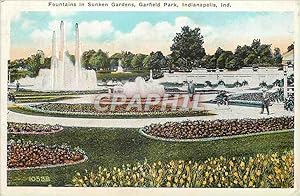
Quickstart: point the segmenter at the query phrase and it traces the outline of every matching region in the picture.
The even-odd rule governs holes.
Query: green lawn
[[[175,160],[204,160],[211,157],[225,156],[226,157],[252,156],[258,153],[278,152],[293,149],[293,132],[288,132],[247,137],[206,142],[185,142],[181,143],[175,142],[168,142],[149,139],[140,135],[137,129],[87,128],[73,128],[67,127],[63,132],[44,136],[40,135],[14,136],[9,133],[8,138],[21,139],[43,142],[47,144],[59,144],[66,143],[74,147],[79,146],[86,151],[88,158],[87,162],[77,165],[47,169],[43,169],[16,171],[8,171],[8,185],[15,186],[24,186],[28,185],[47,186],[50,184],[53,186],[64,186],[71,184],[71,180],[76,171],[82,172],[86,169],[90,171],[100,166],[108,167],[121,166],[122,164],[133,163],[146,159],[150,162],[160,160],[164,161]],[[33,176],[50,176],[50,182],[42,183],[32,182],[28,179]]]

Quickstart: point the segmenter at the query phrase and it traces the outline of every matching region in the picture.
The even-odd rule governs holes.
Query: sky
[[[22,12],[15,15],[11,21],[11,59],[24,58],[36,53],[37,50],[43,50],[47,56],[51,56],[51,40],[53,29],[58,33],[60,21],[64,20],[66,30],[67,48],[71,54],[74,54],[75,27],[75,23],[79,24],[81,51],[92,49],[96,50],[101,49],[112,55],[117,52],[126,51],[148,54],[152,51],[161,51],[166,55],[170,53],[170,46],[175,35],[181,31],[181,27],[187,25],[193,28],[199,27],[204,38],[204,48],[208,54],[213,54],[219,46],[225,50],[234,50],[239,45],[250,45],[253,39],[259,38],[262,43],[272,44],[272,48],[279,47],[281,52],[285,52],[287,47],[293,42],[294,30],[294,17],[292,12],[101,12],[95,11],[93,12]]]

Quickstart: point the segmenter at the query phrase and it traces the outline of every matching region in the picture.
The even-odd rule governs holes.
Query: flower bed
[[[41,134],[54,133],[59,132],[63,130],[63,127],[59,125],[53,125],[45,124],[47,125],[39,124],[21,123],[11,122],[6,123],[8,124],[7,129],[8,133],[19,134]]]
[[[78,104],[56,103],[42,103],[44,104],[39,104],[23,106],[20,106],[21,109],[33,112],[37,112],[45,114],[67,115],[74,116],[91,116],[108,117],[112,116],[113,117],[122,117],[126,116],[141,117],[152,117],[175,116],[191,116],[212,115],[206,110],[197,111],[187,110],[180,110],[180,107],[173,111],[171,106],[167,106],[165,110],[161,111],[162,106],[158,105],[150,105],[149,110],[143,111],[146,105],[142,105],[142,111],[139,111],[137,107],[131,107],[130,110],[127,110],[128,104],[116,105],[113,111],[110,110],[111,104],[101,104],[100,107],[109,107],[103,111],[98,111],[94,104]]]
[[[69,96],[35,96],[33,97],[19,97],[16,99],[16,103],[22,103],[39,102],[54,102],[67,99],[73,99],[77,97]]]
[[[189,139],[208,138],[212,138],[230,136],[243,135],[257,133],[274,131],[290,129],[294,129],[294,117],[277,117],[275,118],[247,119],[223,119],[215,120],[199,121],[201,120],[193,121],[173,122],[169,122],[162,124],[152,124],[141,129],[142,133],[147,135],[152,136],[159,138],[176,139]]]
[[[7,147],[7,165],[9,170],[13,170],[30,169],[50,167],[58,166],[62,166],[75,164],[86,160],[85,152],[78,147],[73,149],[66,145],[57,146],[59,145],[48,146],[41,144],[35,142],[18,140],[19,141],[9,140]]]
[[[165,163],[160,161],[152,163],[147,162],[134,164],[128,164],[118,168],[104,168],[100,166],[97,171],[87,171],[83,174],[77,172],[72,181],[74,186],[87,187],[140,187],[186,187],[207,188],[211,187],[228,188],[252,188],[256,187],[265,188],[273,187],[282,188],[289,188],[293,187],[294,179],[294,155],[292,151],[288,151],[281,154],[274,153],[262,154],[258,154],[254,157],[240,157],[224,158],[226,157],[211,158],[204,161],[192,161],[174,160]]]

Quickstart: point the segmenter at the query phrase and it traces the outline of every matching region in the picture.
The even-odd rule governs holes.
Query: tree
[[[38,50],[36,54],[32,55],[26,59],[26,63],[28,66],[28,70],[32,73],[30,74],[32,77],[36,77],[37,76],[39,71],[41,68],[45,68],[45,64],[44,66],[45,61],[44,52],[40,50]]]
[[[143,54],[138,54],[134,55],[134,56],[131,61],[131,66],[133,69],[137,69],[140,70],[143,66],[143,61],[147,55]]]
[[[171,55],[170,53],[169,55],[165,56],[166,61],[166,65],[165,65],[169,70],[173,70],[175,68],[174,65],[174,60]]]
[[[245,60],[251,52],[251,47],[246,45],[242,46],[237,46],[236,50],[235,51],[234,55],[240,67],[249,66],[249,64],[245,64]]]
[[[97,52],[94,50],[89,50],[84,52],[83,53],[81,59],[81,63],[84,68],[87,69],[92,69],[92,64],[91,66],[90,61],[91,57]]]
[[[93,54],[89,61],[89,63],[93,69],[97,70],[102,69],[109,69],[110,67],[109,61],[108,54],[107,52],[103,52],[100,48],[95,54]]]
[[[150,56],[150,58],[147,66],[148,68],[158,72],[162,69],[160,68],[165,68],[166,64],[166,59],[161,51],[157,51],[155,52],[151,52],[149,56]]]
[[[223,51],[221,55],[218,57],[216,65],[217,65],[217,68],[222,69],[226,68],[225,67],[227,58],[233,55],[234,54],[230,51]]]
[[[249,54],[244,60],[244,64],[247,65],[251,65],[252,66],[255,62],[255,61],[257,58],[255,54]]]
[[[279,48],[275,48],[274,51],[274,55],[273,53],[274,57],[274,61],[275,65],[278,65],[282,63],[282,56],[280,52],[280,49]]]
[[[121,58],[123,67],[128,68],[126,69],[131,68],[131,63],[132,59],[134,56],[134,54],[129,51],[123,51],[121,52],[122,60]]]
[[[211,57],[208,61],[207,68],[212,69],[216,69],[217,67],[217,60],[214,54],[212,57],[211,55]]]
[[[225,64],[225,68],[229,70],[235,70],[239,69],[239,67],[237,63],[237,59],[233,56],[235,55],[229,55],[226,60]]]
[[[151,57],[152,56],[148,55],[144,58],[143,63],[143,67],[148,69],[150,66],[150,61]]]
[[[217,60],[219,57],[224,51],[221,47],[218,47],[214,55]]]
[[[212,56],[213,55],[208,55],[208,54],[204,56],[201,60],[202,64],[201,62],[202,66],[202,67],[207,68],[208,68],[208,65],[210,61],[210,59]]]
[[[176,36],[174,37],[172,46],[170,47],[171,53],[172,51],[171,55],[174,60],[174,61],[179,68],[183,68],[187,66],[187,68],[192,68],[192,64],[193,66],[197,60],[199,63],[205,54],[205,50],[203,47],[203,37],[200,32],[200,28],[190,29],[190,27],[189,26],[185,26],[181,28],[181,32],[176,34]],[[184,64],[177,62],[179,59],[183,59],[186,63]]]

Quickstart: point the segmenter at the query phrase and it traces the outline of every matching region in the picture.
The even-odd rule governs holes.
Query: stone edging
[[[148,138],[162,141],[179,142],[193,142],[204,141],[202,142],[211,141],[227,139],[240,138],[250,136],[262,135],[267,134],[278,133],[282,133],[287,132],[294,131],[294,129],[281,130],[273,131],[260,132],[256,133],[244,134],[229,136],[217,137],[209,138],[205,138],[187,139],[176,139],[164,138],[156,136],[154,136],[147,134],[143,131],[143,128],[140,128],[139,131],[140,134]]]
[[[88,160],[88,158],[85,154],[84,156],[84,159],[79,161],[65,164],[61,164],[49,165],[34,167],[30,167],[18,168],[7,168],[7,171],[17,171],[21,170],[36,169],[40,169],[53,168],[58,167],[69,166],[82,163]]]

